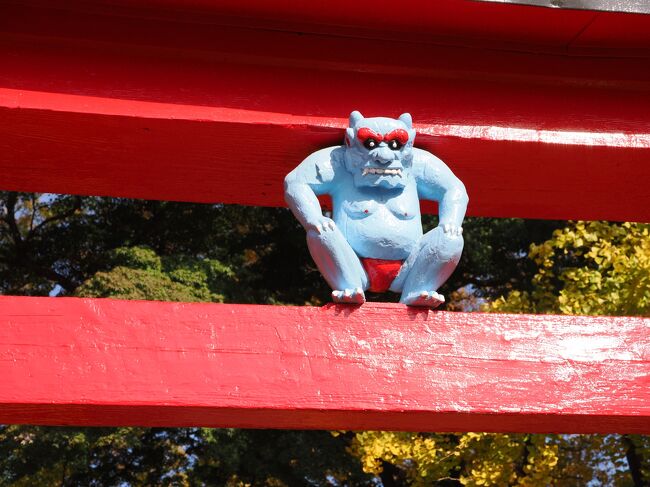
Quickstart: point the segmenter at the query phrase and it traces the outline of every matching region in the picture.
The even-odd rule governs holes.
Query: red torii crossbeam
[[[340,144],[348,113],[356,108],[368,116],[395,116],[410,110],[418,133],[416,144],[446,161],[467,187],[471,199],[467,214],[479,216],[565,219],[650,221],[650,61],[650,16],[559,11],[465,1],[408,2],[393,16],[394,6],[365,0],[282,5],[278,2],[235,2],[111,0],[109,8],[104,2],[65,2],[65,7],[37,0],[8,0],[0,8],[0,164],[2,189],[136,198],[283,206],[282,178],[307,155],[327,145]],[[231,15],[243,9],[253,18],[235,20]],[[347,29],[336,25],[344,11]]]
[[[0,423],[67,425],[208,426],[221,427],[415,430],[420,431],[581,432],[650,433],[650,318],[593,317],[434,312],[395,304],[329,305],[324,308],[175,303],[66,298],[0,297]]]

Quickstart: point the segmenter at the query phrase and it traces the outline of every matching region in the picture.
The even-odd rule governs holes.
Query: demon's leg
[[[464,242],[462,236],[456,232],[445,233],[442,227],[437,227],[424,235],[417,249],[413,251],[404,264],[401,271],[392,284],[390,290],[394,292],[403,292],[399,301],[407,305],[420,306],[425,306],[434,308],[444,302],[444,297],[437,293],[438,288],[446,281],[458,264],[462,251]]]
[[[365,302],[364,290],[368,288],[368,278],[358,257],[338,228],[330,220],[330,225],[326,224],[322,225],[320,232],[313,230],[307,231],[307,243],[312,257],[321,273],[333,290],[332,295],[334,302],[360,303]]]

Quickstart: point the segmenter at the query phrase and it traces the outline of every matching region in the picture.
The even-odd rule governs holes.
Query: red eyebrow
[[[362,127],[357,131],[357,136],[362,142],[370,138],[371,138],[379,142],[383,141],[383,136],[375,132],[371,129],[366,127]]]
[[[396,129],[387,134],[383,135],[383,140],[389,141],[395,139],[403,145],[407,143],[409,138],[407,131],[400,129]]]

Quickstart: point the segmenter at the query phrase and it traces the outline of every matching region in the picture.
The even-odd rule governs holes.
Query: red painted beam
[[[541,8],[518,5],[493,4],[463,0],[438,0],[431,2],[420,0],[402,0],[397,11],[393,0],[333,0],[314,2],[270,2],[266,0],[250,0],[243,2],[236,0],[92,0],[68,0],[53,6],[49,0],[4,0],[4,4],[14,4],[23,9],[53,9],[67,14],[84,12],[120,15],[123,21],[129,17],[183,20],[203,24],[236,25],[286,31],[330,34],[378,39],[409,40],[459,45],[498,46],[518,50],[554,50],[561,53],[596,53],[599,48],[628,56],[632,52],[645,51],[647,55],[650,41],[650,19],[644,15],[633,15],[616,12],[603,12]],[[47,31],[53,28],[53,22],[48,22],[48,15],[31,15],[32,24]],[[66,22],[74,23],[74,16]]]
[[[0,297],[0,423],[75,425],[205,426],[266,428],[379,429],[430,431],[609,432],[650,433],[650,318],[509,315],[437,312],[379,303],[357,307],[329,305],[324,308],[173,303],[61,298]]]
[[[466,183],[470,196],[469,214],[485,216],[650,221],[650,65],[646,60],[606,57],[581,57],[472,48],[271,31],[97,13],[50,10],[45,18],[8,4],[0,12],[6,20],[0,36],[0,189],[282,206],[282,178],[309,153],[321,147],[340,143],[347,112],[357,108],[369,116],[412,112],[419,132],[416,144],[442,157]]]

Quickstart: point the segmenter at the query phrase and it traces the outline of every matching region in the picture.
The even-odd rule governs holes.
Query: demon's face
[[[412,164],[412,151],[415,135],[410,114],[406,113],[395,119],[381,117],[371,118],[365,118],[357,111],[353,111],[350,116],[349,128],[346,129],[345,144],[345,168],[353,175],[355,187],[366,187],[402,188],[406,186]]]

